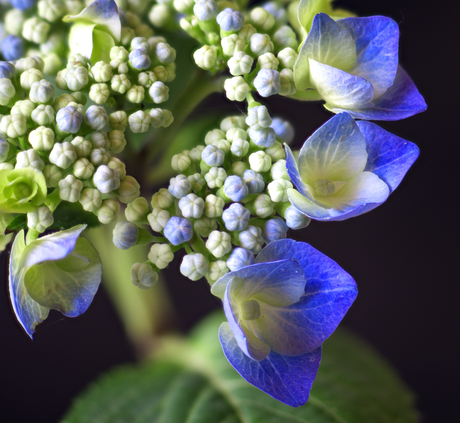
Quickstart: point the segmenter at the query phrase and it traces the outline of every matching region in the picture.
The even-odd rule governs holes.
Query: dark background
[[[397,370],[402,378],[416,394],[422,423],[448,423],[458,421],[454,400],[458,402],[460,373],[458,336],[460,286],[459,269],[459,166],[460,148],[458,102],[459,50],[458,23],[459,7],[457,2],[429,2],[406,0],[344,0],[337,3],[363,16],[380,14],[392,17],[400,26],[400,61],[410,75],[428,104],[428,112],[401,121],[379,123],[384,129],[416,143],[421,148],[421,155],[400,186],[385,204],[365,215],[342,222],[323,223],[313,222],[307,229],[289,234],[296,239],[305,240],[335,260],[355,277],[360,291],[358,298],[343,322],[374,346]],[[5,271],[7,254],[1,255],[0,323],[0,422],[56,422],[70,405],[71,399],[101,374],[117,364],[134,361],[134,354],[104,290],[100,289],[87,313],[75,319],[67,319],[54,312],[36,333],[34,341],[30,341],[16,322],[9,305]],[[219,302],[208,293],[205,282],[194,284],[170,270],[168,283],[180,314],[179,328],[186,331],[211,309],[219,306]],[[295,124],[297,146],[331,116],[320,105],[281,101],[278,97],[269,101],[269,112],[286,116]],[[214,97],[198,108],[201,114],[221,107],[223,113],[235,106]],[[191,296],[200,296],[200,301],[190,301]],[[170,268],[180,263],[176,260]]]

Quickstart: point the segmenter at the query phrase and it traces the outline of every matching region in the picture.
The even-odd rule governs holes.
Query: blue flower
[[[295,85],[298,90],[315,89],[326,102],[325,108],[335,113],[347,111],[355,118],[373,120],[399,120],[426,110],[426,104],[411,80],[398,64],[398,50],[399,32],[397,24],[390,18],[379,16],[360,18],[348,18],[335,21],[326,14],[321,13],[315,16],[311,30],[301,49],[294,68]]]
[[[226,229],[230,231],[241,231],[245,230],[248,224],[250,217],[250,211],[242,205],[238,203],[232,203],[230,207],[223,212],[222,216]]]
[[[137,69],[141,70],[149,68],[151,64],[151,60],[148,54],[145,49],[139,48],[138,48],[134,50],[129,54],[129,59],[135,69]]]
[[[223,300],[224,309],[228,322],[220,325],[219,336],[224,353],[231,364],[246,380],[275,398],[291,406],[302,406],[308,399],[310,390],[318,369],[321,357],[321,345],[333,332],[357,296],[356,284],[351,276],[330,259],[306,243],[286,239],[274,242],[261,251],[253,264],[228,273],[218,280],[212,287],[212,293]]]
[[[289,201],[302,213],[315,220],[342,220],[362,214],[371,210],[384,202],[392,191],[397,187],[410,167],[418,156],[419,150],[415,144],[389,133],[372,123],[363,121],[355,122],[349,114],[342,113],[335,116],[318,129],[302,146],[297,163],[288,145],[286,148],[288,173],[297,190],[288,189]]]
[[[187,219],[173,216],[168,221],[164,229],[164,236],[174,245],[178,245],[184,242],[187,242],[191,240],[193,236],[193,227],[191,222]]]
[[[254,80],[254,86],[262,97],[268,97],[275,94],[279,93],[281,89],[280,75],[278,71],[270,69],[261,69],[258,73]]]
[[[276,217],[266,221],[264,226],[263,233],[264,240],[268,243],[278,240],[286,238],[288,228],[284,220],[278,217]]]
[[[16,60],[22,57],[24,53],[24,42],[22,38],[13,35],[9,35],[2,41],[0,50],[6,60]]]
[[[232,175],[227,177],[224,183],[224,192],[227,197],[233,201],[236,202],[242,201],[247,196],[249,191],[247,186],[244,180],[240,177],[236,175]]]
[[[38,0],[10,0],[11,5],[15,8],[22,10],[25,10],[34,6],[37,1]]]
[[[14,77],[15,71],[15,67],[11,63],[4,61],[0,61],[0,79],[4,78],[11,79]]]

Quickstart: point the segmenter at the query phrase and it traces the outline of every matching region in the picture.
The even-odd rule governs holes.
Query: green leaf
[[[91,62],[96,63],[99,61],[103,61],[110,64],[110,52],[111,48],[115,46],[114,38],[106,32],[94,29],[92,34],[93,40],[93,48],[91,56]]]
[[[76,401],[62,423],[99,422],[139,422],[160,423],[172,422],[189,423],[281,423],[411,423],[417,421],[413,396],[404,386],[390,366],[362,341],[345,331],[338,331],[324,343],[323,359],[308,402],[304,407],[294,408],[278,402],[243,380],[225,359],[217,338],[217,330],[224,317],[219,313],[205,320],[195,331],[187,343],[176,339],[167,340],[156,362],[118,369],[103,377]]]
[[[316,14],[320,13],[324,13],[330,15],[332,14],[332,8],[331,6],[332,0],[300,0],[298,8],[298,20],[301,26],[305,29],[307,33],[311,30],[312,23],[314,18]]]

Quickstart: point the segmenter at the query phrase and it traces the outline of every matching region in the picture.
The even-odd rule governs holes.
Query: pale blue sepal
[[[391,191],[394,191],[400,183],[409,169],[418,157],[420,152],[418,147],[413,143],[392,134],[386,131],[373,123],[364,121],[358,121],[357,124],[360,130],[366,139],[368,154],[368,162],[366,166],[365,171],[373,172],[389,186]]]
[[[346,113],[342,113],[333,117],[312,134],[303,145],[300,151],[298,162],[298,169],[301,179],[308,184],[312,184],[319,179],[328,179],[332,181],[346,181],[358,173],[363,171],[367,162],[366,142],[358,127],[352,117]],[[293,181],[296,186],[297,188],[297,181]]]
[[[239,347],[228,324],[223,322],[219,330],[219,337],[225,356],[231,364],[244,379],[271,396],[284,403],[293,407],[298,407],[303,405],[307,402],[313,382],[316,376],[321,359],[321,347],[310,352],[296,357],[282,356],[273,351],[264,359],[260,361],[253,360],[245,355]]]
[[[362,107],[369,104],[374,97],[374,90],[372,84],[363,78],[346,72],[328,65],[320,63],[312,59],[309,59],[310,73],[310,77],[312,84],[318,91],[326,102],[330,105],[335,105],[344,109],[354,109]]]
[[[62,21],[69,22],[73,22],[87,24],[93,24],[98,25],[98,28],[104,30],[110,34],[118,41],[120,41],[121,35],[121,22],[116,2],[113,0],[96,0],[86,7],[79,15],[71,16],[65,16]]]
[[[356,284],[352,277],[346,272],[334,261],[308,244],[288,239],[284,239],[270,243],[259,253],[256,259],[257,263],[268,263],[275,260],[288,259],[297,261],[303,268],[306,281],[305,292],[301,298],[300,302],[279,310],[279,317],[285,318],[298,326],[296,333],[303,338],[299,339],[291,333],[290,343],[294,340],[307,351],[317,348],[325,339],[329,337],[336,328],[357,296],[357,289]],[[279,343],[275,338],[273,345],[270,336],[270,319],[265,320],[263,312],[261,312],[261,316],[258,320],[262,335],[275,352]],[[275,327],[283,325],[275,322]],[[301,314],[296,310],[302,309]],[[283,336],[279,332],[277,336]],[[290,331],[289,326],[285,329]]]
[[[390,18],[381,16],[371,16],[373,17],[353,18],[342,19],[336,23],[350,33],[356,46],[357,59],[355,64],[351,69],[349,73],[360,76],[372,83],[374,90],[374,94],[376,98],[383,94],[393,83],[395,78],[398,66],[398,53],[399,31],[397,23]]]
[[[301,193],[305,196],[310,191],[306,184],[301,179],[298,167],[297,162],[290,148],[287,144],[284,144],[286,153],[286,165],[289,176],[294,184]]]
[[[326,104],[325,107],[333,113],[339,113],[345,111],[351,114],[355,119],[374,120],[384,120],[391,121],[404,119],[427,110],[427,105],[412,81],[404,70],[399,66],[393,85],[381,96],[369,104],[353,110],[342,106],[337,106]]]
[[[298,263],[293,260],[281,260],[264,265],[260,264],[253,264],[228,273],[215,282],[211,289],[213,294],[224,300],[224,293],[230,289],[231,282],[235,278],[242,278],[245,282],[235,295],[239,301],[249,299],[252,297],[277,307],[283,307],[297,302],[303,294],[305,285],[305,281],[302,269]]]
[[[31,338],[36,326],[46,318],[51,308],[58,310],[70,317],[74,317],[83,313],[89,306],[96,292],[101,280],[102,268],[98,254],[88,241],[78,237],[86,225],[79,225],[74,228],[49,235],[25,245],[23,230],[18,234],[14,242],[10,262],[9,288],[11,301],[16,315],[19,321]]]

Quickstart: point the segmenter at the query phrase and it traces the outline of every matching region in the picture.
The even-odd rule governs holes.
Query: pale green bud
[[[56,53],[52,52],[46,54],[43,58],[44,62],[44,73],[50,75],[56,75],[57,72],[63,67],[63,63],[60,57]]]
[[[43,161],[40,157],[37,151],[33,149],[28,150],[19,152],[16,157],[16,164],[15,168],[17,169],[30,167],[40,171],[44,169],[45,165]]]
[[[291,182],[284,179],[278,179],[269,183],[267,187],[271,200],[276,203],[289,201],[287,190],[293,187]]]
[[[233,127],[226,131],[226,139],[231,142],[236,141],[234,140],[238,139],[248,140],[248,135],[246,131],[244,129],[236,127]]]
[[[284,48],[288,48],[297,49],[298,47],[298,43],[297,39],[296,34],[292,28],[286,25],[282,25],[273,35],[273,41],[278,51]]]
[[[222,186],[227,176],[226,170],[222,168],[212,167],[210,170],[204,177],[206,181],[208,186],[210,189],[219,188]]]
[[[160,269],[165,269],[174,258],[174,255],[171,248],[169,244],[161,244],[157,243],[152,245],[150,251],[148,255],[148,259],[156,266]]]
[[[95,211],[98,217],[99,221],[103,224],[108,224],[114,221],[117,217],[120,206],[118,202],[112,199],[107,199],[102,202],[101,207]]]
[[[88,157],[93,148],[91,142],[80,136],[76,136],[71,142],[71,143],[74,147],[76,154],[78,158],[87,157]]]
[[[277,70],[278,69],[279,61],[274,55],[273,53],[266,53],[258,57],[258,66],[261,68]]]
[[[284,95],[292,95],[296,93],[296,87],[295,87],[293,71],[290,69],[286,68],[280,71],[280,77],[281,89],[279,93],[279,94]]]
[[[79,200],[83,186],[82,182],[74,177],[74,176],[70,174],[66,176],[66,178],[61,180],[58,184],[59,188],[59,195],[62,201],[67,201],[73,203],[77,202]]]
[[[92,188],[85,188],[82,192],[79,201],[85,211],[92,212],[101,207],[102,203],[102,196],[99,190]]]
[[[41,71],[43,71],[44,64],[42,58],[36,55],[32,55],[29,57],[25,57],[20,59],[15,63],[16,73],[19,74],[23,73],[23,72],[32,68],[35,68]]]
[[[158,104],[167,101],[169,97],[169,89],[164,83],[160,81],[157,81],[153,83],[149,89],[149,94],[152,98],[153,102],[157,103]]]
[[[122,27],[121,30],[121,44],[125,45],[126,46],[130,45],[130,44],[132,40],[135,36],[135,32],[132,28],[126,27]]]
[[[192,162],[190,158],[186,155],[182,153],[180,153],[173,156],[171,162],[171,166],[176,172],[180,173],[184,172],[191,166]]]
[[[127,115],[125,111],[118,111],[111,113],[109,116],[109,122],[111,129],[116,130],[120,130],[124,132],[126,128],[128,125],[128,119]]]
[[[108,152],[103,148],[96,148],[92,150],[90,154],[90,158],[89,158],[92,164],[97,167],[101,165],[105,165],[108,163],[110,156]]]
[[[230,234],[216,230],[210,233],[205,245],[208,250],[217,258],[221,258],[232,250],[231,239]]]
[[[164,119],[163,127],[165,127],[165,128],[169,126],[173,123],[174,119],[174,117],[172,114],[172,112],[166,109],[163,109]]]
[[[131,269],[131,280],[133,284],[139,288],[143,289],[147,289],[153,287],[158,281],[158,274],[152,267],[149,263],[135,263]]]
[[[118,189],[118,197],[121,202],[127,204],[131,202],[140,195],[140,186],[138,182],[134,178],[130,176],[125,176],[121,181],[120,185]]]
[[[232,35],[222,38],[221,42],[222,50],[223,48],[223,53],[225,56],[232,57],[236,52],[243,51],[245,46],[245,41],[236,34],[232,34]]]
[[[82,1],[78,0],[65,0],[65,4],[67,9],[67,14],[72,16],[77,15],[83,10],[85,6]]]
[[[237,157],[244,157],[247,153],[249,150],[249,146],[250,146],[249,142],[245,140],[240,138],[237,138],[233,140],[231,147],[231,152]]]
[[[67,70],[66,69],[57,72],[55,81],[56,87],[62,90],[67,90],[69,89],[67,83],[65,79],[65,76],[67,72]]]
[[[154,67],[152,71],[153,71],[157,80],[164,83],[165,82],[167,82],[168,76],[167,72],[165,67],[161,65]]]
[[[250,168],[254,171],[260,173],[269,171],[271,167],[272,161],[271,157],[265,152],[263,151],[258,151],[256,152],[251,154],[249,157]]]
[[[14,8],[7,11],[5,15],[3,21],[5,25],[5,29],[7,33],[17,36],[21,35],[24,22],[26,18],[24,13],[18,9]]]
[[[150,21],[154,27],[161,28],[166,26],[170,23],[173,18],[173,13],[170,7],[166,4],[155,4],[151,9],[148,15]]]
[[[138,37],[148,39],[148,38],[153,36],[154,35],[154,31],[150,28],[150,26],[144,23],[141,23],[141,24],[135,27],[135,35]]]
[[[174,8],[179,12],[185,14],[191,14],[193,11],[194,0],[174,0],[173,3]]]
[[[153,83],[157,81],[157,79],[154,72],[152,71],[144,71],[146,72],[141,72],[138,76],[138,84],[146,88],[150,88]]]
[[[74,145],[69,142],[65,142],[61,143],[55,143],[50,153],[49,160],[52,163],[63,169],[66,169],[74,163],[77,159],[77,154]]]
[[[55,89],[53,85],[49,82],[44,79],[34,82],[31,86],[29,97],[32,102],[37,103],[46,103],[54,97],[55,93]]]
[[[31,116],[32,120],[37,123],[37,124],[42,126],[47,125],[51,125],[54,123],[55,115],[53,107],[46,105],[41,104],[32,111]]]
[[[73,168],[73,173],[76,178],[85,180],[91,178],[94,172],[95,168],[93,164],[86,158],[80,158],[74,163]]]
[[[89,81],[89,77],[88,70],[82,66],[72,67],[66,71],[65,76],[65,80],[69,89],[72,91],[79,91],[87,85]]]
[[[25,134],[27,130],[27,122],[25,116],[21,114],[11,115],[5,116],[1,119],[0,124],[0,131],[7,135],[10,138],[15,138],[21,136]]]
[[[244,51],[237,51],[228,61],[228,65],[230,73],[235,76],[243,75],[248,74],[251,70],[254,60],[251,56],[247,55]]]
[[[49,36],[46,42],[40,45],[40,52],[46,55],[53,53],[58,54],[64,53],[65,49],[65,44],[61,33],[54,33]],[[60,69],[61,69],[65,66],[61,66]]]
[[[268,195],[264,194],[259,194],[254,201],[253,205],[255,214],[263,219],[272,215],[274,211],[274,204],[270,197]]]
[[[17,101],[13,107],[12,108],[10,113],[11,115],[20,114],[25,115],[26,119],[30,119],[32,115],[32,113],[35,109],[36,105],[29,100],[27,99],[25,100]]]
[[[90,91],[89,94],[89,98],[97,104],[105,104],[110,95],[110,92],[107,85],[104,83],[98,83],[100,84],[95,84],[91,85]]]
[[[218,50],[216,46],[208,46],[206,45],[195,51],[193,55],[195,62],[197,66],[203,69],[208,70],[215,66],[216,63]]]
[[[209,266],[207,261],[204,255],[200,253],[196,253],[194,254],[189,254],[184,256],[182,262],[180,266],[180,272],[191,280],[194,281],[198,280],[207,274],[209,270]]]
[[[127,143],[124,132],[123,132],[119,130],[111,130],[108,135],[109,139],[110,151],[115,154],[117,154],[121,153],[124,149]]]
[[[113,170],[118,174],[120,180],[124,178],[126,175],[126,167],[124,163],[119,159],[115,157],[112,157],[107,164],[108,167]]]
[[[293,69],[293,68],[298,56],[297,52],[291,48],[287,47],[282,50],[278,53],[278,60],[279,60],[282,67],[287,68]]]
[[[251,36],[258,32],[257,31],[251,24],[245,23],[242,28],[238,33],[238,36],[246,42],[250,42]]]
[[[27,213],[27,225],[29,229],[33,229],[42,234],[47,228],[51,226],[54,222],[53,214],[47,206],[39,206],[35,211]]]
[[[167,223],[171,217],[169,211],[158,208],[153,208],[152,212],[147,216],[148,221],[153,231],[158,232],[162,232]]]
[[[111,65],[103,61],[98,61],[91,69],[91,75],[96,82],[108,82],[112,77],[112,72],[113,70]]]
[[[244,101],[246,98],[246,96],[250,90],[249,86],[240,75],[236,77],[225,79],[224,87],[226,94],[227,98],[232,101]]]
[[[201,162],[201,154],[205,147],[203,145],[199,145],[196,147],[192,148],[189,155],[190,159],[195,163],[197,163],[197,164]]]
[[[53,105],[54,109],[56,113],[61,109],[66,107],[72,102],[76,102],[75,96],[65,93],[55,98]]]
[[[276,140],[272,147],[270,147],[265,149],[265,151],[271,158],[273,163],[286,158],[286,154],[284,149],[281,143],[277,141]]]
[[[207,275],[207,277],[211,282],[215,282],[224,275],[229,272],[229,270],[227,266],[226,261],[222,260],[216,260],[218,261],[211,262],[209,266],[209,271]]]
[[[12,170],[14,169],[14,165],[13,164],[4,162],[5,163],[0,163],[0,170]]]
[[[6,106],[15,95],[16,91],[10,79],[5,78],[1,78],[0,81],[0,105],[5,106]]]
[[[126,98],[132,103],[137,104],[141,103],[144,99],[145,95],[145,91],[144,87],[138,85],[134,85],[127,91]]]
[[[34,43],[39,44],[45,42],[48,36],[48,33],[50,29],[50,24],[43,20],[37,17],[33,17],[26,20],[23,25],[22,32],[22,36],[27,40]]]
[[[67,13],[67,8],[65,4],[63,4],[62,0],[39,0],[37,5],[38,7],[38,15],[49,22],[53,22],[63,17]]]
[[[86,67],[88,64],[88,59],[81,54],[79,53],[74,53],[69,56],[67,64],[67,69],[70,69],[74,67]]]
[[[252,52],[258,56],[268,52],[273,52],[274,48],[273,42],[270,39],[270,35],[257,33],[252,35],[250,41],[250,48]]]
[[[144,197],[137,197],[133,202],[129,203],[125,211],[125,216],[127,220],[133,223],[137,223],[141,224],[147,222],[147,216],[150,212],[150,208],[147,201]]]
[[[265,32],[269,31],[274,26],[275,22],[275,18],[267,11],[261,7],[256,7],[250,12],[250,17],[253,23],[257,28],[261,29]]]
[[[212,218],[221,217],[223,212],[223,208],[225,205],[225,203],[223,199],[212,194],[210,194],[206,197],[204,205],[204,213],[207,217]]]
[[[287,172],[286,161],[287,160],[281,159],[280,160],[273,164],[271,170],[270,169],[271,175],[273,180],[282,179],[289,181],[290,181],[290,178]]]
[[[129,57],[129,53],[124,47],[120,46],[115,46],[111,48],[110,53],[110,59],[113,60],[120,60],[124,62],[128,61]]]
[[[202,189],[206,184],[206,182],[204,178],[198,173],[197,173],[187,177],[191,184],[192,188],[193,191],[198,192],[202,190]]]
[[[51,164],[47,164],[43,170],[43,174],[45,178],[46,184],[48,188],[52,188],[57,187],[59,182],[63,177],[63,173],[61,169],[55,165]]]
[[[161,188],[157,193],[153,194],[151,201],[151,204],[152,208],[168,209],[169,208],[174,204],[174,198],[169,192],[166,188]]]
[[[141,110],[140,110],[130,115],[128,120],[130,129],[134,133],[144,133],[148,131],[151,121],[150,115]]]
[[[92,144],[93,148],[109,148],[110,146],[109,139],[107,133],[103,131],[97,131],[90,135],[90,140]]]
[[[211,232],[217,229],[217,223],[216,219],[205,217],[207,216],[203,216],[201,217],[195,221],[194,226],[194,231],[199,235],[202,237],[208,237]]]
[[[231,169],[231,174],[238,175],[238,176],[243,177],[245,171],[249,169],[248,168],[247,164],[241,161],[237,161],[233,163]]]
[[[207,132],[206,136],[205,137],[205,143],[206,145],[210,145],[214,143],[216,141],[218,141],[222,139],[225,139],[225,133],[219,129],[214,129],[212,130]]]
[[[41,81],[43,78],[43,74],[40,70],[33,68],[22,73],[20,77],[20,84],[23,89],[28,91],[30,90],[33,83],[36,82]]]
[[[83,105],[76,102],[71,102],[67,105],[70,106],[72,106],[76,108],[78,112],[84,116],[85,114],[85,109]],[[92,106],[95,107],[97,106]],[[75,92],[74,94],[76,94]]]

